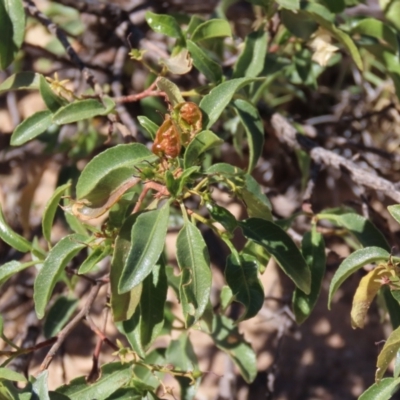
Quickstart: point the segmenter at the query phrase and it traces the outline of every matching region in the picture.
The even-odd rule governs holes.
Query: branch
[[[295,128],[282,116],[275,112],[270,119],[270,123],[276,133],[279,140],[293,149],[302,149],[308,151],[311,158],[315,163],[333,167],[338,170],[346,169],[349,172],[354,182],[358,184],[381,192],[396,202],[400,204],[400,191],[398,191],[393,183],[374,174],[372,170],[368,170],[360,167],[353,162],[337,154],[318,146],[315,142],[297,132]]]

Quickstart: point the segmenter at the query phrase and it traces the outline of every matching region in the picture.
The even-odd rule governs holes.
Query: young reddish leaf
[[[366,248],[357,250],[351,254],[344,260],[336,271],[331,281],[329,290],[328,307],[330,309],[333,296],[344,281],[352,274],[364,266],[364,265],[388,259],[390,255],[387,251],[381,248],[377,247],[368,247]]]
[[[111,263],[110,279],[111,299],[111,308],[114,319],[115,322],[124,321],[130,319],[138,306],[140,300],[142,289],[142,284],[138,285],[126,293],[120,294],[118,292],[118,284],[120,280],[123,268],[127,259],[131,245],[131,235],[132,227],[137,218],[137,214],[128,217],[122,226],[115,242],[113,257]]]
[[[320,233],[317,232],[315,227],[313,227],[312,231],[305,234],[302,241],[302,254],[311,270],[311,291],[309,295],[307,295],[299,289],[297,287],[293,294],[293,309],[297,323],[300,324],[304,322],[308,317],[313,309],[318,299],[325,271],[326,258],[325,255],[325,245],[323,237]]]
[[[208,303],[211,289],[211,274],[209,257],[207,247],[201,234],[197,227],[190,222],[186,222],[184,226],[179,233],[176,242],[178,264],[181,270],[180,295],[185,322],[186,327],[190,327],[201,318]]]
[[[379,281],[382,276],[382,271],[386,271],[384,267],[378,266],[375,268],[362,278],[356,290],[353,300],[351,312],[351,323],[353,328],[363,328],[365,323],[365,317],[370,306],[370,305],[377,294],[383,283]]]
[[[239,321],[240,321],[254,317],[262,307],[264,302],[264,292],[263,287],[258,277],[258,265],[256,261],[253,257],[244,254],[237,257],[233,254],[228,257],[225,269],[225,277],[234,297],[234,300],[242,304],[245,309],[244,313],[240,316]]]
[[[284,272],[291,278],[298,288],[309,295],[311,288],[311,275],[309,267],[295,244],[288,234],[277,225],[272,222],[258,218],[250,218],[240,223],[245,237],[263,246],[275,259]]]
[[[45,309],[48,303],[55,285],[62,275],[65,267],[74,256],[78,254],[79,251],[87,246],[84,242],[87,238],[84,236],[76,234],[66,236],[62,239],[52,248],[44,262],[42,267],[37,276],[34,285],[34,295],[33,295],[36,313],[39,319],[42,319],[45,313]]]
[[[157,210],[145,212],[138,217],[132,228],[131,235],[131,247],[122,272],[118,288],[118,293],[123,293],[127,292],[140,283],[149,275],[156,264],[163,250],[168,227],[169,211],[170,204],[167,202],[163,207]]]
[[[5,218],[1,206],[0,207],[0,238],[6,243],[17,250],[21,252],[25,253],[31,250],[32,246],[26,239],[12,230],[5,220]]]
[[[388,367],[391,362],[396,355],[400,348],[400,328],[395,329],[389,336],[384,345],[378,357],[377,362],[377,368],[376,372],[375,377],[376,382],[379,382],[382,378]]]

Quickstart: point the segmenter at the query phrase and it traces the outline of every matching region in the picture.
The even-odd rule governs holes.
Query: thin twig
[[[304,149],[308,151],[310,156],[314,162],[332,167],[338,170],[345,170],[349,172],[354,182],[358,184],[381,192],[396,202],[400,204],[400,191],[398,191],[393,183],[376,175],[371,171],[360,167],[353,162],[329,150],[324,149],[308,138],[298,133],[294,127],[282,116],[275,112],[271,117],[270,122],[280,141],[294,149]]]

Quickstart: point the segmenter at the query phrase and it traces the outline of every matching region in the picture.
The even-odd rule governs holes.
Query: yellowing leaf
[[[353,300],[352,308],[351,313],[351,322],[353,328],[363,328],[365,323],[365,317],[368,310],[374,298],[382,285],[380,281],[382,270],[386,269],[382,266],[383,267],[378,266],[362,278],[356,291]]]
[[[312,40],[309,44],[314,52],[312,56],[312,60],[322,66],[326,66],[328,62],[332,56],[339,48],[331,44],[332,39],[330,33],[326,30],[320,27],[314,35]]]
[[[188,49],[184,49],[176,55],[165,60],[160,61],[160,63],[164,64],[171,73],[179,75],[183,75],[187,73],[192,69],[193,61],[189,54]]]

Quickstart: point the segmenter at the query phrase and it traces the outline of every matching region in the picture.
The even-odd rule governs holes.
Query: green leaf
[[[124,334],[128,340],[128,341],[135,353],[139,355],[142,358],[144,358],[146,354],[142,346],[140,332],[140,309],[141,308],[137,307],[134,313],[129,319],[122,322],[117,323],[117,326],[120,332]]]
[[[85,243],[83,243],[87,238],[84,236],[77,234],[73,234],[67,236],[62,239],[52,248],[44,262],[42,267],[37,276],[34,285],[34,300],[36,313],[39,319],[42,319],[45,313],[45,309],[50,298],[53,290],[57,282],[61,277],[65,267],[74,256],[78,254],[79,251],[86,247]]]
[[[111,263],[110,279],[111,295],[111,307],[114,319],[115,322],[127,320],[132,317],[138,304],[139,304],[142,290],[142,284],[138,285],[128,292],[121,294],[118,293],[118,286],[124,265],[128,256],[131,245],[131,235],[132,227],[136,220],[137,214],[127,218],[121,228],[115,242],[113,257]]]
[[[146,277],[143,282],[143,288],[140,303],[140,334],[142,347],[146,349],[150,346],[160,333],[164,324],[164,307],[167,295],[168,286],[164,263],[160,263],[154,267],[151,274]]]
[[[177,260],[181,271],[180,292],[180,296],[186,327],[192,326],[203,314],[208,303],[211,289],[211,274],[209,257],[207,247],[201,234],[197,227],[190,222],[186,222],[178,235],[176,244],[177,252]]]
[[[59,109],[67,104],[67,101],[56,94],[53,91],[43,75],[40,75],[39,82],[39,87],[40,93],[44,101],[44,102],[49,110],[54,113],[58,111]]]
[[[183,38],[183,34],[181,29],[176,19],[169,15],[160,14],[156,14],[149,11],[145,12],[145,18],[148,24],[154,32],[162,34],[171,37],[181,39]]]
[[[69,397],[70,400],[104,400],[118,389],[128,383],[133,376],[132,366],[129,364],[123,364],[119,362],[105,364],[101,371],[101,378],[94,383],[90,385],[87,383],[85,377],[81,377],[74,379],[67,385],[59,387],[56,391]]]
[[[300,12],[295,13],[291,11],[283,9],[285,10],[281,10],[280,14],[282,22],[289,31],[289,32],[298,37],[304,40],[308,40],[311,36],[316,30],[318,26],[316,22],[306,13]]]
[[[333,296],[338,289],[345,280],[352,274],[367,264],[387,260],[390,255],[388,251],[378,247],[368,247],[361,249],[357,250],[351,254],[344,260],[336,271],[331,281],[329,290],[328,307],[330,309]]]
[[[376,38],[385,42],[390,46],[395,53],[397,53],[399,49],[396,32],[388,25],[383,22],[378,20],[374,18],[365,18],[352,28],[351,32],[354,34],[367,35]]]
[[[216,221],[220,223],[227,231],[231,233],[235,230],[238,225],[238,222],[232,213],[227,209],[216,204],[217,203],[209,202],[206,205],[211,217]]]
[[[346,6],[345,1],[343,0],[323,0],[323,2],[330,11],[334,13],[339,13],[343,12]]]
[[[60,331],[66,324],[72,316],[78,305],[78,299],[73,298],[69,298],[65,296],[61,295],[54,303],[51,307],[46,318],[43,329],[44,336],[48,339],[57,335]]]
[[[4,82],[0,84],[0,94],[13,90],[39,89],[39,79],[41,75],[37,73],[33,72],[20,72],[15,74],[14,74],[7,78]]]
[[[1,206],[0,207],[0,238],[6,243],[17,250],[21,252],[25,253],[30,251],[32,246],[25,238],[13,231],[10,227],[6,222]]]
[[[245,237],[263,246],[274,258],[285,273],[291,278],[298,288],[309,295],[311,288],[311,275],[309,267],[295,244],[288,234],[278,226],[272,222],[258,218],[250,218],[240,223]]]
[[[295,289],[293,296],[293,309],[296,321],[299,325],[307,319],[314,307],[318,299],[325,271],[326,258],[325,255],[325,245],[323,237],[320,233],[317,232],[315,226],[314,226],[311,232],[307,232],[304,236],[302,242],[302,253],[311,271],[311,291],[309,295],[307,295],[298,288]]]
[[[43,213],[42,224],[42,230],[44,238],[49,242],[51,241],[51,231],[53,224],[54,218],[59,205],[60,200],[64,195],[66,191],[72,184],[68,183],[57,188],[49,200],[46,205]]]
[[[396,204],[398,205],[392,205],[387,207],[388,210],[392,217],[400,224],[400,204]]]
[[[300,0],[274,0],[283,8],[284,8],[292,10],[298,10],[300,7]]]
[[[379,382],[382,378],[388,367],[390,363],[396,355],[398,350],[400,349],[400,326],[390,334],[383,347],[378,357],[377,362],[377,368],[376,372],[375,377],[376,382]]]
[[[392,399],[392,395],[398,391],[400,383],[400,378],[384,378],[378,383],[376,383],[369,387],[357,400],[388,400]]]
[[[151,162],[155,161],[157,158],[146,146],[136,143],[130,144],[123,144],[112,147],[106,150],[93,158],[85,167],[78,180],[76,188],[77,199],[86,199],[94,205],[103,203],[115,189],[119,187],[124,182],[131,178],[135,171],[135,166],[144,161]]]
[[[251,103],[241,99],[236,99],[233,103],[244,127],[246,132],[249,148],[249,165],[247,171],[250,174],[256,165],[258,160],[262,153],[264,142],[264,129],[263,124],[257,109]]]
[[[267,51],[268,37],[268,33],[263,30],[258,30],[247,35],[244,44],[244,48],[235,65],[233,73],[233,78],[250,77],[257,77],[262,72],[264,65]]]
[[[373,223],[364,217],[355,213],[332,214],[328,211],[318,214],[318,219],[327,219],[344,228],[351,232],[364,247],[375,246],[383,248],[390,252],[391,249],[382,233],[377,229]]]
[[[363,69],[363,65],[361,57],[358,49],[349,35],[335,26],[334,24],[315,12],[309,12],[309,15],[318,23],[325,29],[331,33],[346,49],[350,54],[357,67],[362,71]]]
[[[160,372],[153,371],[148,368],[138,365],[134,366],[134,373],[137,378],[151,386],[156,390],[159,385],[161,380],[162,380],[162,376]],[[161,365],[165,364],[165,357],[163,348],[157,348],[145,356],[144,361],[147,365]]]
[[[238,256],[231,254],[227,259],[225,270],[225,279],[231,290],[235,300],[240,303],[245,307],[245,311],[238,320],[240,321],[254,317],[262,307],[264,302],[264,292],[263,287],[258,277],[258,264],[252,256],[245,255]]]
[[[196,163],[200,155],[212,148],[222,144],[223,140],[221,139],[210,130],[204,130],[195,136],[186,149],[184,156],[184,165],[185,169],[190,167]]]
[[[157,86],[159,90],[165,92],[172,107],[174,107],[178,104],[185,102],[185,101],[177,85],[176,85],[172,82],[166,78],[162,77],[157,79]]]
[[[385,285],[381,287],[381,291],[384,302],[390,318],[391,324],[393,329],[395,329],[400,326],[400,306],[398,301],[393,298],[390,288]]]
[[[78,272],[80,274],[84,274],[89,273],[92,269],[96,267],[96,265],[108,255],[110,254],[110,245],[100,245],[96,247],[93,250],[85,260],[80,266]]]
[[[39,111],[30,116],[22,121],[15,129],[11,137],[10,145],[14,146],[19,146],[35,138],[46,131],[52,124],[52,112],[48,110]]]
[[[86,119],[92,118],[96,116],[109,114],[113,109],[115,107],[115,103],[109,98],[104,98],[104,100],[106,107],[99,101],[95,99],[90,99],[78,100],[65,106],[61,108],[54,114],[53,119],[53,123],[60,125],[72,123]]]
[[[149,275],[156,264],[163,250],[168,226],[169,212],[170,204],[167,202],[163,207],[157,210],[145,212],[139,216],[132,228],[131,235],[131,241],[132,245],[123,269],[118,288],[119,293],[123,293],[127,292],[140,283]]]
[[[216,62],[210,58],[204,50],[196,44],[190,40],[187,40],[187,48],[192,58],[194,67],[198,70],[211,82],[218,82],[222,80],[223,74],[221,66]]]
[[[191,41],[196,42],[203,40],[210,39],[218,37],[231,37],[232,35],[230,25],[228,21],[223,19],[211,19],[200,24],[196,27],[191,36]]]
[[[0,271],[0,286],[4,283],[10,278],[17,273],[29,267],[38,263],[40,261],[32,261],[24,263],[21,263],[17,261],[13,260],[6,263],[1,266]]]
[[[257,78],[237,78],[222,83],[210,91],[210,93],[203,97],[199,105],[199,106],[206,116],[203,127],[208,130],[218,119],[223,111],[224,111],[234,95],[240,88],[253,82]]]
[[[27,379],[21,374],[17,372],[7,368],[0,367],[0,379],[3,379],[11,381],[22,382],[27,382]]]
[[[224,316],[215,315],[213,321],[211,335],[217,347],[228,354],[232,359],[239,369],[242,376],[247,383],[251,383],[255,378],[257,374],[257,367],[256,356],[250,345],[246,342],[243,337],[239,332],[237,325],[230,319]]]
[[[22,2],[21,0],[0,0],[0,38],[1,36],[0,45],[0,69],[5,70],[12,62],[16,56],[20,48],[24,38],[25,28],[25,14]]]
[[[139,116],[137,117],[139,124],[147,131],[150,136],[150,137],[153,141],[159,128],[159,126],[145,116]]]
[[[32,390],[33,398],[36,398],[42,400],[50,400],[47,384],[48,374],[48,370],[44,370],[38,375],[36,379],[33,383],[32,386]]]

